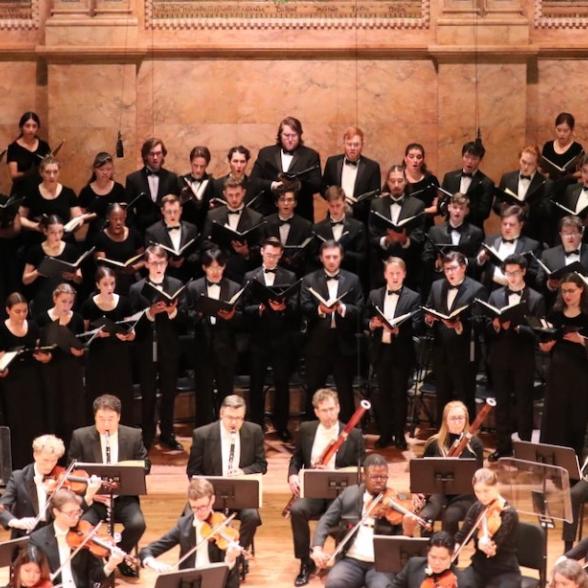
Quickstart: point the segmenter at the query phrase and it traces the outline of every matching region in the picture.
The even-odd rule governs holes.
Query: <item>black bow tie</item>
[[[181,228],[180,224],[175,226],[167,226],[166,229],[169,232],[182,229]]]
[[[353,161],[346,158],[345,158],[344,162],[345,164],[350,166],[357,167],[358,163],[358,160]]]
[[[521,180],[529,180],[529,182],[532,178],[533,177],[529,175],[525,175],[521,174],[520,177]]]
[[[228,215],[232,214],[236,214],[239,215],[242,211],[242,209],[234,210],[227,209],[227,213]]]
[[[457,227],[454,227],[450,225],[449,226],[449,232],[456,232],[461,234],[463,231],[463,224]]]
[[[402,205],[404,201],[404,197],[402,197],[398,199],[394,199],[392,198],[390,199],[390,203],[391,205],[396,204],[401,206]]]
[[[325,273],[325,278],[327,281],[332,280],[339,280],[340,276],[340,274],[338,273],[334,275],[329,275]]]
[[[523,294],[523,290],[515,291],[508,288],[506,288],[506,294],[507,296],[514,295],[521,296],[521,298]]]
[[[285,155],[293,156],[295,151],[296,150],[287,150],[282,148],[282,153]]]
[[[463,177],[472,178],[473,176],[473,172],[464,172],[462,171],[461,175],[462,179]]]
[[[565,256],[568,257],[574,255],[580,256],[580,249],[576,249],[571,251],[565,252]]]
[[[502,238],[502,243],[507,244],[511,244],[515,243],[516,239],[517,238],[509,239]]]
[[[344,226],[344,220],[339,220],[341,221],[330,221],[330,226],[333,227],[339,225]]]
[[[160,176],[160,172],[159,171],[149,170],[151,169],[146,169],[146,172],[147,176],[154,176],[158,177]]]
[[[449,285],[448,288],[448,292],[455,291],[459,290],[460,285],[454,286]]]
[[[279,220],[279,225],[280,227],[284,225],[290,225],[291,221],[291,219],[284,220],[280,219]]]
[[[213,286],[219,286],[220,288],[220,284],[218,281],[217,283],[209,281],[210,280],[206,280],[205,279],[207,288]]]
[[[401,289],[397,289],[399,290],[387,290],[387,295],[394,295],[394,294],[399,296],[401,292]]]
[[[264,268],[264,273],[266,274],[271,273],[276,274],[277,270],[277,268],[269,269],[271,268]]]

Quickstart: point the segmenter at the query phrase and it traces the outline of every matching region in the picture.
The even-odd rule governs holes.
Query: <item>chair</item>
[[[522,588],[539,588],[545,585],[546,575],[545,529],[537,525],[521,522],[519,522],[518,530],[516,539],[517,547],[517,555],[520,566],[537,570],[539,574],[539,579],[533,578],[526,576],[522,576]]]

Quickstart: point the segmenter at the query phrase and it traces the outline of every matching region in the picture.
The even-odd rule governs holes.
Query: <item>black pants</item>
[[[310,530],[309,521],[322,515],[328,507],[329,501],[321,499],[297,498],[291,506],[290,515],[290,519],[293,536],[294,548],[294,554],[297,559],[303,560],[310,557]]]
[[[475,501],[474,496],[464,495],[447,496],[442,494],[435,494],[430,496],[425,506],[421,511],[419,516],[426,520],[431,520],[433,521],[441,519],[442,523],[442,530],[448,532],[453,536],[459,530],[459,522],[465,519],[465,516],[469,508]]]
[[[493,575],[492,577],[486,577],[474,570],[474,569],[471,565],[462,572],[465,585],[474,587],[475,588],[521,588],[521,573],[510,572]]]
[[[580,511],[581,505],[588,500],[588,482],[584,480],[578,480],[570,489],[571,501],[572,507],[573,523],[564,523],[563,530],[563,540],[567,542],[573,542],[575,539],[579,522]]]

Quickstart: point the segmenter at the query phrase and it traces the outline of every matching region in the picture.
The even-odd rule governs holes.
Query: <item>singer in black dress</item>
[[[43,416],[44,406],[41,373],[41,363],[51,361],[51,353],[35,352],[31,351],[18,355],[0,375],[0,385],[2,393],[2,405],[6,425],[10,426],[11,437],[12,469],[21,469],[30,462],[30,456],[33,439],[47,430]],[[39,339],[39,331],[35,323],[27,320],[28,306],[26,299],[20,293],[12,293],[6,301],[6,311],[9,317],[0,323],[0,354],[19,348],[29,349],[35,348]]]
[[[127,333],[119,333],[111,335],[104,331],[96,336],[89,345],[86,367],[86,387],[87,415],[92,414],[92,404],[97,397],[106,394],[112,394],[120,399],[122,406],[122,415],[127,425],[132,423],[132,382],[130,342],[135,339],[134,329]],[[115,293],[116,279],[114,271],[105,267],[100,267],[96,273],[96,288],[98,293],[93,295],[82,304],[81,313],[84,320],[84,330],[88,331],[95,328],[94,322],[106,317],[115,323],[131,316],[132,310],[128,299]]]

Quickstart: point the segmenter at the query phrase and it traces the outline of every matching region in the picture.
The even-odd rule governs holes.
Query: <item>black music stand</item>
[[[420,556],[426,556],[428,550],[429,542],[429,538],[411,538],[394,536],[378,535],[374,535],[374,544],[375,566],[376,571],[387,573],[399,573],[411,557]]]
[[[582,478],[578,459],[577,455],[573,449],[568,447],[524,441],[513,441],[513,457],[517,459],[562,467],[568,471],[570,480],[578,480]]]
[[[155,588],[220,588],[225,586],[229,571],[228,565],[222,563],[218,563],[197,570],[193,568],[189,569],[162,573],[158,575],[154,587]]]
[[[464,494],[468,495],[473,493],[472,482],[473,475],[479,467],[478,461],[473,458],[441,458],[433,457],[429,458],[414,459],[410,461],[410,491],[414,493],[455,495]]]
[[[0,543],[0,567],[7,567],[11,565],[20,549],[28,544],[29,540],[29,536],[24,536],[19,538]]]
[[[236,511],[248,508],[260,508],[261,504],[261,496],[260,481],[257,477],[247,478],[214,476],[204,476],[214,486],[215,502],[215,510]]]
[[[348,487],[358,483],[358,471],[352,471],[330,470],[310,469],[306,469],[299,472],[303,478],[301,497],[319,499],[333,500]]]

